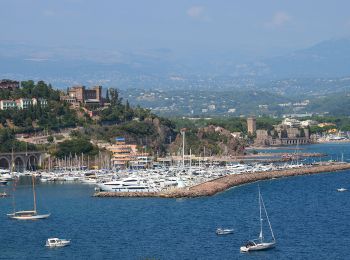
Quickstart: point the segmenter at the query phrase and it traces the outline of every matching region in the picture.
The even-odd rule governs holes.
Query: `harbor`
[[[315,165],[304,166],[299,168],[259,172],[253,172],[229,175],[212,180],[187,188],[178,188],[157,192],[98,192],[93,195],[95,197],[149,197],[172,198],[188,198],[206,196],[212,196],[220,192],[222,192],[230,188],[244,184],[250,183],[263,180],[295,176],[320,173],[341,171],[350,169],[350,163],[329,162],[327,163],[322,163]]]
[[[258,231],[258,185],[261,190],[276,238],[278,249],[264,252],[268,258],[282,259],[286,256],[301,258],[305,256],[303,252],[292,250],[289,245],[297,247],[307,239],[314,246],[324,240],[323,234],[327,233],[329,247],[341,246],[346,248],[346,241],[334,242],[340,233],[349,235],[347,225],[349,202],[348,196],[349,184],[349,144],[323,144],[317,145],[305,146],[305,153],[328,153],[322,158],[307,158],[285,162],[269,163],[264,162],[230,163],[223,166],[214,163],[192,162],[183,168],[182,164],[155,169],[138,169],[117,172],[112,170],[80,169],[74,165],[58,169],[17,172],[15,178],[0,188],[0,192],[6,192],[10,197],[0,198],[3,219],[0,223],[1,228],[8,231],[8,235],[0,237],[0,241],[4,246],[3,257],[7,259],[16,258],[24,258],[30,252],[34,258],[46,258],[107,259],[111,256],[126,259],[144,259],[153,257],[157,259],[188,259],[199,258],[224,259],[241,257],[240,249],[247,239],[254,238]],[[5,215],[13,211],[13,198],[16,202],[16,210],[32,210],[32,184],[34,172],[36,198],[39,214],[52,214],[48,219],[16,224]],[[115,197],[93,197],[95,188],[108,182],[130,184],[127,194],[120,191],[111,193]],[[48,238],[67,238],[72,244],[59,250],[50,250],[44,245]],[[218,227],[235,229],[232,235],[219,237],[216,232]],[[135,191],[131,188],[149,187],[151,183],[162,189],[146,192]],[[330,250],[322,247],[321,250],[315,250],[315,256],[320,259]],[[331,258],[340,258],[344,255],[343,251],[331,251]],[[98,241],[111,241],[107,245]],[[264,235],[269,236],[268,230],[264,230]],[[4,172],[3,176],[11,177]],[[326,226],[319,224],[328,222]],[[281,178],[299,176],[294,178]]]

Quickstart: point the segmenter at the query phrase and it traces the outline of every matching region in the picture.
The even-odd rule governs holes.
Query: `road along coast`
[[[257,181],[262,180],[302,175],[330,172],[341,171],[350,169],[350,163],[341,163],[334,162],[330,163],[325,163],[309,166],[304,166],[300,168],[266,172],[262,172],[246,173],[229,175],[219,178],[187,188],[179,188],[157,192],[129,192],[125,193],[119,192],[98,192],[93,195],[95,197],[149,197],[172,198],[189,198],[205,196],[211,196],[224,191],[232,187]]]

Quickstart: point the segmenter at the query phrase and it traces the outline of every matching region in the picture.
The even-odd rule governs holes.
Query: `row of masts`
[[[50,155],[44,163],[44,168],[50,171],[54,169],[65,170],[69,170],[71,171],[79,169],[79,170],[84,169],[97,169],[95,168],[102,169],[112,169],[111,156],[109,153],[103,153],[99,152],[99,154],[94,156],[85,155],[84,153],[77,155],[77,154],[66,156],[62,158],[56,158],[58,157],[52,158]]]

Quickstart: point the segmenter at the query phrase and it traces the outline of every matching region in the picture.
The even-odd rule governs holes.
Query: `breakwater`
[[[327,163],[323,164],[309,166],[305,166],[295,169],[289,169],[277,171],[262,172],[246,173],[229,175],[219,178],[187,188],[180,188],[157,192],[129,192],[125,193],[113,192],[98,192],[93,195],[96,197],[152,197],[171,198],[175,198],[211,196],[224,191],[232,187],[261,180],[294,176],[339,171],[350,169],[350,163]]]

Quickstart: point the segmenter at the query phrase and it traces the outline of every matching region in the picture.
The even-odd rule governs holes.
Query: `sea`
[[[90,185],[62,183],[40,183],[36,185],[38,208],[39,213],[52,213],[48,219],[35,221],[16,221],[7,218],[6,214],[12,212],[14,204],[17,210],[32,209],[32,191],[30,181],[25,179],[19,181],[15,187],[10,184],[0,189],[9,193],[15,188],[15,204],[12,197],[0,198],[0,259],[294,259],[350,259],[350,192],[337,192],[337,188],[343,187],[350,189],[350,171],[343,171],[261,181],[236,187],[211,197],[179,199],[144,198],[93,198],[94,187]],[[266,251],[247,253],[240,253],[239,249],[247,240],[257,238],[260,232],[258,190],[259,185],[277,243],[276,248]],[[350,143],[322,144],[302,146],[304,152],[319,152],[328,153],[327,157],[314,160],[350,159]],[[71,239],[71,245],[63,248],[51,249],[45,247],[45,240],[50,237]],[[218,227],[233,228],[234,234],[219,237],[215,232]],[[263,215],[263,230],[266,240],[272,238],[266,219]]]

